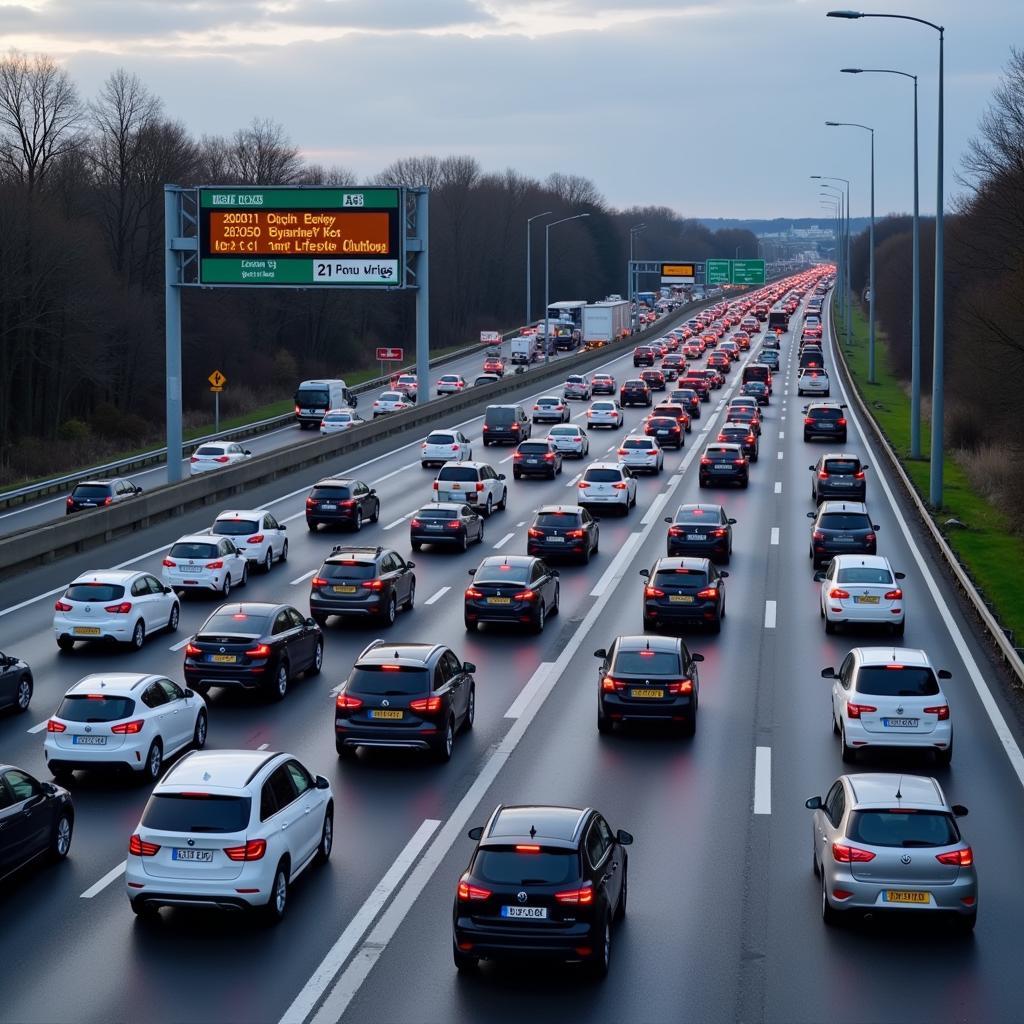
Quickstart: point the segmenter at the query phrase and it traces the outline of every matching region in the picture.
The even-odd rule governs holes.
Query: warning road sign
[[[218,389],[222,389],[227,382],[227,378],[219,370],[215,370],[209,375],[208,380],[211,386]]]

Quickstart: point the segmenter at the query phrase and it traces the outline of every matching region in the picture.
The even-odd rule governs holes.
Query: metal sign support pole
[[[430,395],[429,366],[429,270],[428,190],[423,189],[416,192],[416,235],[420,244],[415,260],[415,276],[417,285],[415,318],[416,328],[416,369],[418,384],[418,396],[421,401],[426,401]]]
[[[214,391],[215,399],[215,433],[219,433],[219,391]]]
[[[166,392],[167,483],[176,483],[182,479],[182,443],[181,332],[181,290],[179,286],[178,255],[172,244],[176,235],[180,234],[180,207],[177,190],[165,187],[164,198],[165,232],[165,322]]]

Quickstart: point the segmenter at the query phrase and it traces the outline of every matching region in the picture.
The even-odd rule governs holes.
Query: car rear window
[[[623,386],[626,388],[646,388],[646,382],[642,379],[630,379],[625,381]]]
[[[88,485],[77,485],[71,494],[75,498],[88,500],[93,499],[104,498],[110,495],[112,490],[111,485]]]
[[[528,582],[531,570],[529,565],[500,563],[495,565],[486,565],[478,569],[474,579],[474,583],[495,584],[508,584],[523,585]]]
[[[940,847],[956,844],[960,839],[957,827],[950,815],[941,812],[889,810],[852,811],[849,827],[849,838],[864,845],[903,848]]]
[[[348,486],[332,485],[326,486],[315,486],[311,492],[311,497],[325,499],[346,499],[351,497],[351,490]]]
[[[511,848],[483,848],[478,850],[472,868],[473,876],[484,882],[509,885],[560,885],[577,881],[579,874],[579,857],[575,850],[542,849],[538,852],[521,852]]]
[[[731,440],[736,439],[745,439],[747,435],[747,427],[740,427],[724,426],[721,432],[723,435]]]
[[[225,449],[221,446],[203,445],[196,449],[196,453],[194,454],[205,456],[219,456],[225,454]]]
[[[654,446],[653,441],[647,438],[628,438],[623,443],[624,448],[630,450],[653,450]]]
[[[328,422],[342,422],[347,421],[352,418],[352,414],[345,412],[331,412],[325,415],[324,420]]]
[[[914,697],[934,696],[940,693],[938,683],[931,669],[923,666],[862,666],[857,674],[856,687],[858,693],[877,696]]]
[[[580,432],[579,428],[571,426],[558,426],[550,428],[549,435],[554,436],[577,436]]]
[[[883,584],[887,585],[893,582],[891,574],[888,569],[868,567],[853,567],[839,570],[837,582],[843,584]]]
[[[318,575],[322,578],[330,580],[368,580],[377,577],[377,570],[375,562],[360,561],[355,559],[342,559],[337,562],[326,562]]]
[[[428,507],[420,510],[415,513],[415,519],[435,521],[441,520],[446,521],[458,518],[458,514],[457,510],[451,509],[441,509]]]
[[[455,465],[453,466],[446,466],[441,469],[438,474],[437,479],[443,481],[470,482],[478,480],[478,470],[472,467]]]
[[[250,520],[235,519],[216,521],[211,532],[216,535],[235,536],[252,533],[258,531],[258,522]]]
[[[836,531],[871,530],[871,522],[867,515],[860,513],[838,512],[829,512],[821,515],[819,519],[819,528],[823,528]]]
[[[554,512],[550,513],[540,513],[536,516],[534,525],[539,528],[570,528],[579,525],[580,519],[579,513],[571,512]]]
[[[649,426],[655,429],[670,429],[674,427],[678,428],[678,420],[673,416],[664,415],[660,416],[653,416],[648,421]]]
[[[713,459],[725,459],[737,457],[740,453],[733,449],[709,447],[706,451],[707,456]]]
[[[601,402],[596,402],[592,403],[592,407],[595,411],[610,412],[616,411],[614,403],[607,401],[603,401]]]
[[[602,483],[617,482],[622,479],[621,471],[615,469],[605,468],[591,468],[586,471],[583,479],[588,482],[595,482]]]
[[[452,434],[438,433],[431,433],[427,439],[427,444],[451,444],[455,443],[455,439]]]
[[[646,649],[635,651],[618,651],[612,671],[636,674],[663,675],[677,675],[680,671],[680,657],[675,651],[658,651]]]
[[[485,417],[485,421],[488,425],[505,426],[509,425],[515,421],[515,413],[513,409],[509,408],[504,408],[490,407],[486,410]]]
[[[190,542],[182,542],[173,544],[168,555],[173,558],[188,559],[203,559],[216,557],[218,551],[217,544]]]
[[[430,675],[425,668],[383,665],[354,666],[346,686],[347,692],[378,696],[407,696],[428,692],[430,688]]]
[[[251,811],[251,801],[249,797],[203,794],[187,794],[159,793],[151,796],[144,810],[141,822],[143,827],[159,831],[193,833],[232,833],[244,831],[248,827]]]
[[[656,574],[655,585],[686,586],[692,586],[703,587],[707,582],[707,574],[705,570],[692,568],[678,568],[674,569],[660,569]]]
[[[135,701],[129,697],[100,694],[73,694],[65,696],[58,709],[56,717],[67,721],[87,723],[104,723],[127,718],[134,712]]]
[[[860,467],[859,459],[827,459],[825,462],[825,468],[827,472],[837,474],[852,474],[858,471]]]
[[[544,454],[548,453],[550,449],[547,442],[538,441],[536,442],[522,442],[517,449],[520,452],[531,454]]]
[[[117,600],[124,596],[125,589],[123,585],[100,583],[76,583],[69,586],[64,596],[68,600],[81,602],[86,601],[103,602]]]
[[[300,389],[296,394],[296,403],[303,407],[324,407],[328,405],[329,401],[329,392],[325,389]]]
[[[216,610],[201,628],[200,633],[209,634],[231,633],[249,635],[263,635],[270,628],[270,616],[266,613],[249,613],[236,606]]]

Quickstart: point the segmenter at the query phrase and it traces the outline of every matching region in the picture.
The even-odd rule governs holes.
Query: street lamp
[[[920,433],[920,399],[921,395],[920,372],[920,265],[918,141],[918,75],[892,69],[860,68],[843,68],[840,72],[850,74],[873,73],[896,75],[913,80],[913,222],[912,245],[912,362],[911,385],[911,459],[921,458]]]
[[[823,193],[818,195],[820,195],[819,204],[826,207],[830,210],[832,218],[833,236],[834,244],[838,250],[839,244],[839,223],[841,215],[841,205],[837,197],[829,196]]]
[[[638,325],[637,319],[638,315],[638,302],[637,298],[638,288],[638,275],[633,267],[634,257],[634,240],[636,235],[646,228],[646,223],[642,222],[629,228],[629,239],[630,245],[629,254],[629,270],[627,284],[627,296],[630,300],[631,304],[634,333]]]
[[[851,277],[851,219],[850,196],[850,183],[849,179],[833,176],[810,175],[812,179],[824,181],[839,181],[845,183],[846,196],[845,259],[844,263],[845,273],[845,305],[846,343],[848,350],[851,343],[851,325],[850,321],[851,307],[850,303]]]
[[[870,150],[870,215],[869,238],[869,323],[868,383],[875,384],[875,331],[876,327],[875,308],[876,299],[875,278],[875,249],[874,238],[875,216],[874,187],[874,128],[857,123],[827,121],[825,125],[833,127],[855,127],[869,132],[871,141]]]
[[[545,224],[545,331],[544,336],[545,358],[545,364],[549,363],[550,358],[549,315],[549,241],[550,231],[552,227],[574,220],[589,217],[590,213],[582,213]]]
[[[827,190],[818,194],[838,202],[837,216],[838,218],[836,244],[839,270],[842,271],[843,263],[842,255],[843,237],[844,205],[843,191],[835,186],[824,184],[818,187]]]
[[[930,465],[930,503],[935,508],[941,507],[943,494],[944,338],[944,286],[943,163],[944,155],[944,27],[922,18],[892,13],[870,13],[848,10],[829,11],[827,16],[841,19],[882,18],[910,21],[932,28],[939,33],[937,154],[935,229],[935,264],[932,405]]]
[[[531,287],[531,246],[530,242],[532,221],[546,216],[551,215],[552,211],[547,211],[527,218],[526,267],[526,314],[525,325],[530,325],[532,314]]]

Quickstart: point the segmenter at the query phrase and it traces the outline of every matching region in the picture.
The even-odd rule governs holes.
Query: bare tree
[[[425,186],[431,189],[437,188],[442,182],[443,177],[442,162],[438,157],[430,155],[398,158],[373,177],[373,184],[385,186],[390,185],[395,186],[414,187]]]
[[[248,128],[236,130],[229,145],[227,155],[227,169],[232,181],[241,184],[292,184],[297,182],[303,171],[303,162],[298,149],[291,144],[282,125],[267,119],[255,118]]]
[[[603,210],[606,204],[603,196],[592,181],[579,175],[556,172],[549,175],[545,182],[545,187],[557,196],[570,207],[590,207],[596,209]]]

